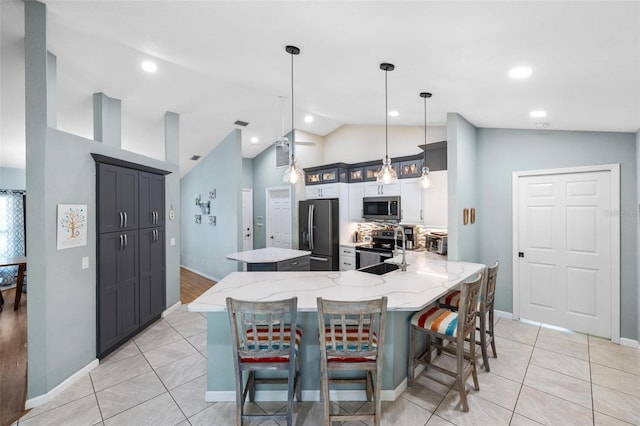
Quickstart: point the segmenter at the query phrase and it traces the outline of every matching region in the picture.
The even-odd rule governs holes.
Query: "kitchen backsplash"
[[[362,223],[358,223],[357,226],[357,243],[365,242],[371,238],[371,232],[374,230],[378,230],[393,229],[393,225],[376,222],[366,222]],[[425,248],[425,235],[429,229],[425,227],[418,225],[413,225],[417,232],[417,240],[416,244],[415,249]]]

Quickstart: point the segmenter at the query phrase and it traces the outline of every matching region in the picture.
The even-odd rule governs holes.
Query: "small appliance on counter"
[[[425,238],[425,246],[428,251],[434,252],[443,255],[447,254],[448,235],[446,231],[431,231],[426,233]]]

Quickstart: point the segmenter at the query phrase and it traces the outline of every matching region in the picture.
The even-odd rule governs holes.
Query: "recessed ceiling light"
[[[518,66],[520,67],[515,67],[510,70],[508,74],[511,78],[516,79],[521,79],[529,77],[532,73],[532,69],[528,67],[524,66]]]
[[[310,115],[308,115],[304,117],[304,122],[306,123],[310,123],[314,121],[314,117]]]
[[[392,111],[389,111],[389,116],[393,117],[397,117],[399,116],[399,112],[394,110],[390,110]]]
[[[157,66],[154,62],[150,61],[143,61],[141,65],[142,69],[147,72],[150,73],[155,73],[157,70]]]
[[[547,114],[547,112],[543,110],[534,110],[530,112],[530,116],[536,118],[541,118],[546,116]]]
[[[259,142],[259,139],[258,138],[254,136],[253,138],[252,136],[250,140],[252,144],[253,142],[254,144]]]

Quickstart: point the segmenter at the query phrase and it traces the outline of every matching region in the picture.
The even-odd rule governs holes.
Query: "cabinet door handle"
[[[122,250],[124,245],[123,235],[121,234],[119,237],[120,243],[119,250]]]
[[[119,226],[121,228],[123,227],[124,219],[123,213],[121,212],[119,212],[120,223]]]
[[[124,226],[126,229],[127,225],[127,214],[128,213],[124,212]]]
[[[127,234],[124,234],[124,246],[126,247],[128,245],[128,241]]]
[[[344,265],[352,266],[351,265],[353,264],[345,262],[344,261]]]
[[[299,262],[295,262],[291,263],[291,266],[295,266],[299,264]]]
[[[420,212],[420,220],[423,220],[423,209],[421,209]]]

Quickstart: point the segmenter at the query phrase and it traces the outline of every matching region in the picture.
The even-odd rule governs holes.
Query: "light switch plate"
[[[176,240],[175,238],[170,238],[170,246],[175,246]]]
[[[88,269],[89,267],[89,257],[82,257],[82,269]]]

